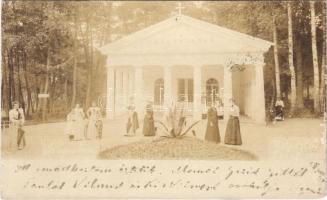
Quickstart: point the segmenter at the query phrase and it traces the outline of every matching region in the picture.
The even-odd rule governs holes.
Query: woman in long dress
[[[78,103],[77,105],[76,103],[75,109],[74,107],[71,114],[71,118],[72,124],[71,123],[72,129],[72,133],[74,137],[74,140],[82,140],[84,137],[84,129],[85,131],[84,118],[85,116],[83,110]]]
[[[241,135],[240,131],[239,112],[239,107],[236,105],[235,104],[233,100],[231,98],[231,103],[230,114],[226,129],[225,136],[225,144],[236,145],[241,145],[242,143]]]
[[[101,116],[100,109],[101,108],[97,107],[95,102],[92,102],[92,106],[88,109],[86,113],[88,118],[88,122],[87,133],[86,138],[89,139],[97,138],[98,136],[97,132],[98,132],[96,124],[100,117]]]
[[[146,136],[154,136],[155,134],[154,120],[153,113],[153,109],[151,104],[149,103],[146,107],[146,113],[144,117],[143,130],[143,135]]]
[[[275,110],[276,114],[275,119],[279,121],[283,121],[284,119],[284,102],[280,99],[282,98],[278,98],[275,104]]]
[[[127,109],[128,109],[128,118],[126,130],[127,134],[124,136],[132,136],[129,133],[132,128],[133,136],[135,135],[137,130],[139,127],[138,116],[136,111],[135,110],[135,106],[133,105],[129,105]]]
[[[209,108],[207,114],[208,121],[207,122],[207,127],[205,136],[205,140],[208,141],[216,143],[220,143],[220,138],[218,122],[218,114],[216,108],[213,106]]]
[[[18,150],[19,150],[23,149],[26,145],[25,135],[25,131],[23,129],[24,124],[25,120],[24,113],[23,109],[19,107],[19,103],[16,101],[14,101],[13,104],[13,109],[10,110],[9,113],[10,129],[12,130],[9,132],[14,133],[9,137],[12,138],[16,136],[17,136],[17,146]],[[10,139],[10,150],[12,147],[12,139]]]

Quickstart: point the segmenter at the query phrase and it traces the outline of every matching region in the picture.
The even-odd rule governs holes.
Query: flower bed
[[[237,149],[230,146],[203,141],[194,137],[185,137],[181,138],[156,138],[152,140],[142,141],[114,147],[103,151],[98,154],[100,159],[142,159],[157,160],[180,159],[208,160],[255,160],[257,159],[255,155],[249,152]]]

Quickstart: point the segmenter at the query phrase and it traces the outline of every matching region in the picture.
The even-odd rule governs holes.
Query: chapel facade
[[[209,23],[184,15],[178,15],[141,30],[105,46],[100,49],[103,54],[107,56],[107,96],[106,111],[108,120],[126,113],[126,109],[132,100],[141,116],[144,112],[146,102],[153,103],[156,111],[161,112],[168,108],[172,102],[184,102],[188,114],[196,119],[201,118],[201,114],[206,112],[207,108],[215,103],[222,108],[219,112],[227,119],[230,105],[229,101],[232,97],[240,108],[240,113],[259,123],[264,123],[265,117],[264,81],[263,79],[264,54],[272,46],[271,42],[257,38]]]

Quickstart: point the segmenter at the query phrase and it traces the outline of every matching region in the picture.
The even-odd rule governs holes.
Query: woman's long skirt
[[[153,118],[145,116],[144,120],[143,129],[143,135],[146,136],[155,136],[155,131],[154,122]]]
[[[236,145],[241,145],[242,143],[241,135],[240,131],[240,127],[239,118],[234,116],[230,116],[230,117],[227,124],[225,135],[225,141],[224,139],[225,144]]]
[[[88,123],[87,130],[87,136],[85,136],[89,139],[95,139],[97,136],[97,130],[96,123],[96,119],[91,118],[91,120],[90,118]]]
[[[74,136],[74,140],[80,140],[84,139],[84,130],[85,132],[84,121],[82,120],[76,120],[78,121],[73,121],[72,126],[72,132]]]
[[[275,117],[279,118],[283,118],[284,116],[283,110],[282,106],[276,106],[275,108],[276,116]]]
[[[212,121],[212,125],[209,121],[207,124],[207,127],[205,136],[205,140],[208,141],[216,143],[220,143],[220,137],[218,125],[218,121],[217,120],[213,122]]]

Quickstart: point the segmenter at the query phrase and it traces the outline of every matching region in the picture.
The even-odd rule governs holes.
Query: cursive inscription
[[[176,162],[169,165],[162,161],[139,161],[135,162],[113,161],[108,161],[108,164],[99,163],[99,164],[72,163],[54,164],[47,164],[19,163],[14,168],[10,169],[13,177],[22,180],[15,185],[16,189],[20,189],[37,194],[41,192],[59,191],[63,194],[68,193],[77,195],[81,192],[85,192],[97,195],[102,194],[115,194],[121,192],[123,196],[129,194],[148,194],[155,195],[180,194],[195,194],[207,197],[217,197],[249,194],[249,197],[317,197],[325,195],[325,182],[326,182],[324,165],[318,162],[311,162],[300,165],[291,164],[275,167],[261,163],[244,162],[238,165],[226,163],[209,162],[201,165],[195,162]]]

